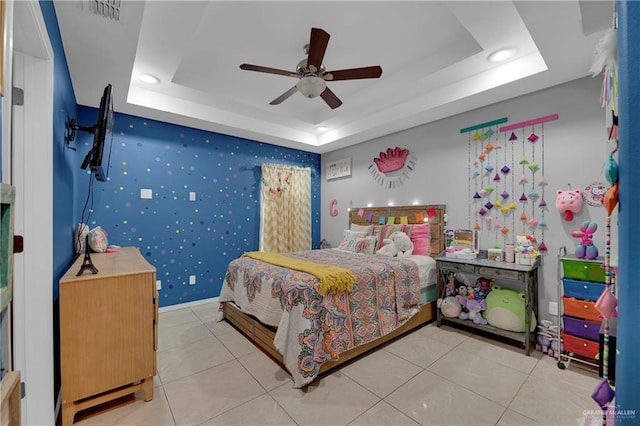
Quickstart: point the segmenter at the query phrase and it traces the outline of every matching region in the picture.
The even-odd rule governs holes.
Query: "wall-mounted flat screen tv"
[[[113,110],[112,85],[108,84],[105,88],[100,103],[98,122],[92,127],[93,139],[93,146],[84,159],[81,166],[83,170],[89,166],[97,181],[107,181],[111,150],[113,123]],[[104,156],[108,157],[105,165]]]

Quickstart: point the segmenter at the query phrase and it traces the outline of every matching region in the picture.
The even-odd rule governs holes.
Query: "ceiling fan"
[[[326,81],[334,81],[373,78],[379,78],[383,69],[379,66],[374,66],[331,71],[326,71],[322,63],[330,36],[327,32],[318,28],[312,28],[309,44],[305,46],[305,52],[309,56],[299,62],[295,72],[249,64],[241,64],[240,69],[287,76],[299,78],[298,82],[290,89],[269,103],[273,105],[279,104],[298,91],[308,98],[314,98],[319,96],[333,109],[342,105],[342,101],[327,87]]]

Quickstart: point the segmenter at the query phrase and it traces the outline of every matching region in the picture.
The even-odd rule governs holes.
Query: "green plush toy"
[[[485,300],[487,307],[483,314],[484,317],[490,325],[506,330],[517,332],[525,332],[525,294],[521,292],[519,293],[513,290],[502,287],[498,285],[493,285]],[[531,318],[530,331],[533,332],[537,325],[535,316],[532,311]]]

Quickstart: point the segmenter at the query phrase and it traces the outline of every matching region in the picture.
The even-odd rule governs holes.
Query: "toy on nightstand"
[[[593,243],[592,238],[597,229],[597,224],[592,221],[584,221],[580,227],[580,230],[571,232],[572,237],[576,238],[580,238],[580,242],[576,248],[575,253],[576,258],[583,259],[583,258],[592,259],[596,259],[598,256],[598,249]]]
[[[456,290],[456,286],[457,282],[456,282],[454,274],[450,274],[449,279],[449,280],[445,286],[445,296],[455,296]]]
[[[527,265],[534,265],[536,258],[540,253],[534,245],[537,241],[534,235],[530,234],[522,234],[517,236],[516,237],[516,248],[515,246],[516,261],[518,264]]]
[[[446,296],[448,297],[438,299],[437,306],[442,314],[447,317],[456,318],[461,314],[462,308],[460,304],[455,297],[451,296]]]
[[[487,306],[485,300],[468,299],[466,303],[466,307],[469,312],[461,312],[458,318],[465,320],[470,320],[474,322],[474,324],[485,325],[487,324],[487,320],[483,318],[481,312],[485,310]]]
[[[516,292],[515,290],[504,288],[497,284],[492,286],[491,290],[486,298],[486,304],[487,308],[484,312],[484,317],[490,325],[506,330],[517,332],[525,332],[525,314],[526,310],[525,303],[525,294]],[[530,332],[534,331],[537,325],[535,316],[531,312]]]
[[[484,300],[487,296],[490,291],[493,284],[494,284],[494,280],[486,278],[481,277],[476,280],[476,290],[473,296],[478,300]]]
[[[461,317],[460,315],[468,313],[468,309],[467,309],[466,305],[468,301],[468,287],[464,283],[456,282],[455,298],[461,306],[461,311],[458,317],[462,319],[466,319]]]

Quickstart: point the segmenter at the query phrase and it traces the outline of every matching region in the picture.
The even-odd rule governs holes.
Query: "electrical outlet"
[[[550,315],[558,315],[558,306],[557,302],[549,302],[549,308],[548,310]]]
[[[196,283],[196,277],[195,275],[191,275],[189,278],[189,285],[195,285]]]
[[[156,290],[159,291],[160,291],[162,287],[161,282],[161,280],[156,280]]]

